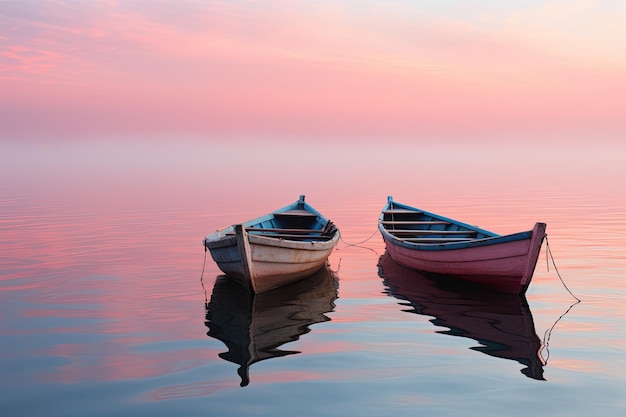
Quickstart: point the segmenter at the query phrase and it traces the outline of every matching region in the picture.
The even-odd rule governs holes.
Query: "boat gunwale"
[[[383,237],[394,244],[412,249],[434,251],[449,250],[466,249],[517,241],[529,239],[532,235],[532,231],[527,231],[511,234],[479,239],[474,239],[467,241],[453,241],[446,243],[417,243],[395,237],[382,227],[379,228],[383,233]]]
[[[379,225],[383,225],[380,223],[384,221],[385,214],[390,214],[384,212],[390,210],[390,205],[398,206],[402,209],[408,211],[402,214],[422,214],[431,218],[471,230],[493,237],[501,236],[494,232],[457,220],[450,218],[414,207],[401,203],[393,201],[392,197],[388,197],[388,201],[381,213],[379,217]]]
[[[523,231],[505,235],[501,235],[488,230],[453,219],[410,206],[405,204],[396,202],[389,195],[387,203],[381,212],[379,218],[378,227],[384,239],[395,245],[401,246],[411,249],[429,251],[440,251],[470,249],[476,247],[480,247],[529,239],[532,237],[532,230]],[[416,214],[420,214],[464,228],[468,231],[473,231],[487,235],[489,237],[472,239],[467,241],[459,241],[422,243],[414,242],[405,239],[410,236],[405,236],[404,239],[393,235],[383,223],[385,216],[391,208],[392,205],[405,211],[410,211]],[[421,229],[416,229],[414,234],[418,235]],[[426,230],[434,230],[432,229],[423,229]]]
[[[269,246],[302,250],[326,250],[334,248],[338,241],[340,236],[338,229],[333,234],[328,236],[328,240],[314,240],[292,239],[268,236],[257,234],[248,233],[247,235],[251,245],[258,245]]]

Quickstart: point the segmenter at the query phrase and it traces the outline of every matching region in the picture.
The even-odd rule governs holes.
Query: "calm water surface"
[[[0,408],[3,416],[197,415],[202,416],[294,415],[355,416],[474,415],[478,416],[577,415],[623,416],[626,412],[626,202],[624,149],[435,147],[428,152],[407,145],[390,150],[375,146],[310,145],[300,141],[259,145],[188,142],[89,142],[60,145],[4,145],[0,161]],[[502,234],[529,229],[535,221],[547,222],[551,259],[544,245],[527,297],[493,296],[438,285],[416,273],[402,269],[387,258],[375,222],[388,194],[401,202],[460,219]],[[330,270],[295,285],[253,298],[223,278],[202,247],[202,236],[220,227],[260,215],[296,200],[300,194],[337,224],[343,237],[330,259]]]

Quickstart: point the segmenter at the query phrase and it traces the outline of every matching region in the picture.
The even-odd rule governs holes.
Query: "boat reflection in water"
[[[281,350],[277,348],[284,344],[298,340],[301,335],[310,332],[310,325],[331,320],[325,314],[336,308],[334,302],[338,295],[338,277],[326,266],[312,276],[282,287],[255,295],[249,292],[239,284],[223,275],[217,277],[210,300],[206,305],[206,318],[205,325],[209,328],[208,335],[221,341],[227,346],[228,351],[218,354],[221,358],[239,365],[238,373],[241,378],[241,387],[249,384],[249,366],[262,360],[300,353],[299,351]]]
[[[439,333],[469,338],[479,342],[480,346],[470,348],[491,356],[514,360],[525,366],[521,371],[524,375],[537,380],[544,380],[543,369],[545,362],[541,356],[542,344],[535,331],[532,315],[524,295],[507,294],[490,292],[480,288],[449,279],[439,281],[435,278],[401,266],[386,253],[379,258],[379,274],[387,287],[387,293],[397,299],[408,301],[413,308],[412,313],[435,317],[430,321],[435,325],[446,327],[450,330],[438,332]]]

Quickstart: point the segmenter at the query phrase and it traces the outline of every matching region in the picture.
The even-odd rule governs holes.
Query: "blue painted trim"
[[[384,208],[383,211],[390,209],[392,205],[397,208],[415,211],[417,213],[422,213],[427,216],[433,217],[435,219],[445,221],[459,226],[465,228],[490,236],[495,237],[500,236],[499,234],[460,221],[446,217],[404,204],[393,201],[392,197],[389,195],[387,204]],[[380,215],[379,220],[383,220],[384,216],[382,210]]]
[[[484,246],[494,245],[503,243],[528,239],[532,236],[532,231],[528,231],[507,235],[500,235],[493,232],[433,213],[400,203],[393,201],[393,198],[389,195],[388,200],[379,217],[379,229],[385,240],[392,242],[395,245],[415,250],[436,251],[440,251],[461,249]],[[409,242],[398,239],[386,230],[381,223],[384,219],[385,214],[383,212],[392,208],[391,207],[414,211],[420,213],[438,220],[446,221],[464,228],[484,234],[491,237],[462,242],[440,243],[421,243]]]
[[[528,231],[507,235],[474,240],[465,242],[437,243],[422,244],[418,243],[403,241],[396,238],[385,230],[381,224],[380,229],[385,239],[392,242],[395,245],[417,250],[430,251],[440,251],[461,249],[485,246],[495,245],[503,243],[528,239],[532,236],[532,231]]]

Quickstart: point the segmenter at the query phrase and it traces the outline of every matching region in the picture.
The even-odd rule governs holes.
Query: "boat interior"
[[[320,241],[329,240],[333,237],[337,230],[336,226],[329,220],[324,219],[314,213],[304,210],[296,210],[298,209],[275,213],[262,221],[246,228],[246,231],[251,234],[257,234],[269,237],[298,240],[315,240]]]
[[[387,232],[400,240],[418,243],[443,243],[469,241],[483,238],[492,237],[477,228],[475,229],[441,218],[434,217],[424,212],[397,207],[392,207],[382,211],[382,218],[380,222]]]

